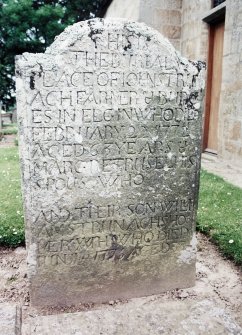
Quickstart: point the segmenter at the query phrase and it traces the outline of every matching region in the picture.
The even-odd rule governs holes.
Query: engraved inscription
[[[90,299],[102,301],[103,292],[115,292],[118,286],[122,297],[133,296],[126,293],[130,286],[140,295],[158,292],[158,288],[170,289],[187,286],[189,275],[194,273],[193,238],[196,215],[200,156],[204,63],[185,60],[161,35],[141,23],[127,22],[123,20],[106,21],[99,18],[75,24],[69,28],[47,49],[45,54],[25,54],[17,59],[16,67],[20,149],[23,174],[23,185],[28,246],[31,263],[29,267],[32,295],[42,305],[60,301],[64,304]]]
[[[158,250],[165,254],[172,250],[173,245],[184,240],[192,234],[192,223],[193,203],[192,199],[182,200],[170,200],[150,202],[131,203],[123,208],[115,204],[97,205],[90,202],[85,205],[76,207],[71,209],[58,208],[47,211],[41,211],[35,218],[35,234],[39,237],[38,250],[41,259],[48,263],[53,258],[59,265],[61,261],[56,255],[62,255],[66,261],[64,264],[69,264],[67,258],[72,259],[73,255],[80,255],[74,260],[79,262],[84,259],[90,258],[95,261],[127,260],[132,256],[134,257],[146,253],[149,248],[149,254],[154,254],[154,250]],[[58,234],[60,237],[56,240],[50,239]],[[85,254],[84,258],[80,256]]]

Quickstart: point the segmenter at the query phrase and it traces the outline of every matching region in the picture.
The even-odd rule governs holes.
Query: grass
[[[2,135],[6,135],[17,134],[18,128],[17,129],[17,124],[13,123],[12,124],[8,124],[4,125],[3,126],[1,130]]]
[[[200,185],[199,204],[197,220],[197,229],[202,232],[210,236],[212,240],[217,244],[219,248],[225,256],[233,260],[238,264],[242,264],[242,189],[234,186],[226,182],[221,178],[202,170],[200,177]]]
[[[242,189],[236,187],[227,183],[221,178],[202,170],[200,181],[200,192],[197,225],[198,230],[210,236],[213,241],[218,245],[223,254],[227,257],[232,259],[238,264],[242,264]],[[11,148],[0,148],[0,241],[0,245],[16,246],[24,243],[24,227],[20,186],[20,176],[18,152],[16,147]]]
[[[24,243],[24,225],[22,203],[21,193],[20,186],[20,173],[18,152],[16,147],[11,148],[0,148],[0,245],[15,246],[19,245]]]

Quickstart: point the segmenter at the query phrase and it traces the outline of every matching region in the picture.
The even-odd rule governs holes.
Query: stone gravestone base
[[[94,19],[76,24],[66,29],[47,50],[45,54],[24,54],[16,60],[17,96],[20,150],[23,176],[23,188],[31,297],[32,304],[38,306],[75,304],[81,302],[104,302],[112,299],[148,295],[171,289],[193,286],[195,279],[195,244],[194,229],[197,204],[200,161],[202,106],[204,82],[203,78],[204,64],[200,62],[191,62],[181,57],[166,39],[144,24],[119,20]]]
[[[89,335],[100,334],[113,335],[134,334],[145,335],[149,334],[158,335],[162,334],[171,335],[229,335],[227,334],[236,335],[242,334],[242,329],[231,316],[224,309],[219,307],[212,301],[207,300],[197,301],[190,300],[178,301],[167,301],[162,303],[158,298],[148,301],[145,299],[135,299],[126,304],[103,308],[90,311],[75,313],[67,313],[55,315],[30,317],[24,320],[22,327],[22,335],[60,335],[58,334],[67,335],[73,334],[78,335]]]
[[[0,334],[3,335],[20,335],[21,333],[21,310],[20,306],[10,304],[6,303],[0,303]]]

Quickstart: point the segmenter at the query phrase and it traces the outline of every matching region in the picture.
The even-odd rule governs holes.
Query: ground
[[[206,237],[198,232],[197,274],[196,286],[188,289],[175,290],[155,296],[138,299],[133,299],[129,302],[125,301],[111,301],[106,305],[81,305],[64,309],[45,309],[38,311],[29,306],[28,282],[27,281],[26,251],[22,246],[15,249],[6,249],[2,248],[0,251],[0,303],[15,303],[23,305],[23,320],[28,320],[29,317],[33,318],[38,315],[57,314],[65,312],[73,312],[87,310],[102,310],[105,316],[106,308],[130,308],[135,309],[139,307],[141,303],[146,306],[160,305],[164,303],[169,306],[177,302],[178,309],[182,308],[180,305],[183,301],[190,303],[208,301],[212,301],[213,305],[226,311],[237,324],[242,328],[242,284],[241,280],[242,276],[241,269],[228,260],[223,259],[216,247]],[[240,332],[230,333],[233,334],[240,334]],[[226,332],[220,334],[231,334]]]
[[[0,141],[0,147],[2,148],[7,147],[11,147],[15,145],[15,140],[17,137],[17,135],[16,134],[12,134],[10,135],[4,135],[4,136]]]
[[[238,161],[235,165],[233,161],[226,161],[219,158],[215,155],[208,153],[203,153],[202,155],[202,159],[201,163],[202,167],[203,168],[209,172],[219,176],[223,178],[226,181],[238,187],[242,188],[242,168],[241,163],[240,165]]]

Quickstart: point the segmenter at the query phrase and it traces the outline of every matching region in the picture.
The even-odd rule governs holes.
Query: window
[[[213,5],[213,7],[215,7],[219,5],[224,2],[226,1],[224,0],[214,0]]]

